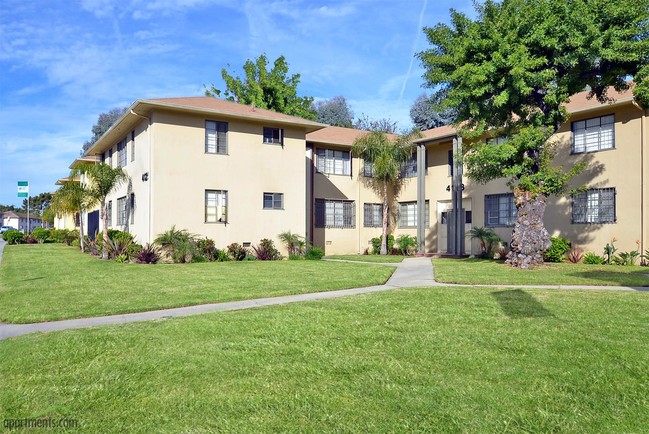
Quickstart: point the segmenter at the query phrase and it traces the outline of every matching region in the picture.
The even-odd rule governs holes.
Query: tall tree
[[[630,88],[629,76],[635,79],[634,93],[639,102],[646,105],[649,101],[649,40],[649,0],[504,0],[476,5],[477,17],[473,20],[451,9],[451,23],[424,29],[432,48],[418,54],[426,70],[424,76],[429,86],[438,89],[436,97],[444,100],[442,105],[457,110],[457,125],[462,125],[462,134],[469,138],[483,137],[496,131],[508,140],[489,143],[481,140],[469,145],[464,160],[469,178],[482,183],[498,178],[507,178],[514,193],[518,214],[507,262],[514,267],[527,268],[542,262],[542,252],[550,246],[548,233],[543,224],[547,196],[567,194],[569,179],[584,168],[583,163],[568,169],[553,165],[555,144],[550,138],[569,117],[565,107],[571,95],[586,89],[601,102],[607,101],[607,89],[624,90]]]
[[[72,181],[63,185],[54,193],[48,210],[59,216],[68,214],[74,216],[78,216],[79,224],[80,248],[82,252],[85,250],[85,244],[83,218],[83,212],[96,204],[96,199],[89,195],[89,190],[79,182]],[[79,174],[85,172],[86,168],[72,170],[70,178],[75,179]]]
[[[243,79],[238,76],[234,77],[223,67],[221,74],[226,86],[224,93],[226,99],[232,101],[240,103],[308,119],[316,120],[316,112],[312,107],[313,97],[297,97],[297,87],[300,81],[300,74],[295,74],[288,76],[288,64],[284,56],[281,56],[274,61],[272,69],[268,70],[268,60],[265,54],[261,54],[255,61],[247,60],[244,64],[243,69],[245,75]],[[223,93],[212,84],[210,88],[205,91],[206,96],[219,97]]]
[[[420,136],[418,132],[403,135],[391,140],[384,132],[375,130],[361,136],[354,141],[352,148],[352,154],[371,164],[372,170],[371,187],[381,195],[383,202],[382,240],[380,253],[383,255],[387,254],[387,240],[389,208],[389,194],[391,189],[394,198],[398,197],[399,188],[402,181],[401,168],[411,157],[413,152],[413,140]]]
[[[28,201],[27,199],[23,199],[21,211],[26,212],[29,203],[30,212],[31,212],[35,215],[41,215],[42,210],[48,207],[50,202],[52,198],[52,193],[47,192],[41,193],[35,196],[30,196]]]
[[[453,109],[448,108],[440,110],[438,106],[440,105],[432,98],[423,93],[415,100],[410,110],[410,116],[414,126],[422,131],[452,124],[455,119],[455,113]]]
[[[366,115],[367,114],[362,114],[355,122],[353,126],[355,129],[371,131],[379,131],[388,134],[394,134],[397,132],[398,124],[396,121],[393,121],[389,118],[373,119]]]
[[[114,108],[108,111],[99,114],[97,122],[93,125],[92,130],[93,135],[90,140],[83,143],[81,154],[83,154],[120,118],[128,109],[128,107],[124,107],[122,108]]]
[[[318,101],[314,105],[314,109],[317,115],[316,120],[319,122],[340,127],[351,128],[353,124],[354,113],[348,103],[344,96],[336,96],[330,99]]]
[[[128,175],[120,167],[112,168],[108,165],[104,163],[100,163],[87,167],[87,173],[89,176],[89,183],[88,188],[90,198],[100,203],[100,217],[102,220],[103,232],[103,248],[102,259],[108,260],[108,239],[107,216],[107,209],[106,198],[115,188],[128,179]]]

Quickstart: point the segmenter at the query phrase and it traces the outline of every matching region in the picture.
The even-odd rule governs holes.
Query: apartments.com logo
[[[4,429],[13,430],[34,428],[57,429],[70,429],[79,428],[79,424],[77,419],[61,418],[53,418],[49,417],[47,418],[33,418],[11,419],[4,419],[3,425]]]

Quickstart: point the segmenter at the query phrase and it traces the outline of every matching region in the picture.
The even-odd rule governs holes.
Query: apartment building
[[[108,197],[108,227],[131,232],[140,243],[151,242],[157,235],[174,226],[215,240],[217,245],[257,243],[262,237],[276,240],[279,233],[288,230],[302,235],[329,254],[362,253],[369,247],[371,238],[381,235],[382,217],[381,197],[372,184],[371,167],[350,153],[354,140],[367,132],[330,126],[266,110],[207,97],[138,100],[75,165],[94,159],[125,170],[130,179]],[[545,217],[546,226],[552,236],[567,237],[575,246],[598,253],[615,236],[620,250],[634,250],[640,240],[642,250],[649,247],[646,218],[647,190],[647,112],[634,105],[631,92],[612,93],[615,102],[602,104],[583,93],[575,95],[567,106],[572,117],[552,139],[557,143],[556,164],[570,166],[586,159],[589,168],[573,181],[574,187],[588,185],[588,190],[572,196],[549,199]],[[390,233],[417,235],[421,253],[478,254],[478,242],[465,236],[473,226],[490,227],[509,243],[516,214],[513,196],[504,179],[479,185],[462,176],[462,168],[453,157],[467,144],[455,128],[443,127],[423,132],[423,136],[415,142],[411,160],[402,168],[403,186],[396,197],[391,191]],[[96,210],[84,216],[85,224],[100,230],[99,214]]]

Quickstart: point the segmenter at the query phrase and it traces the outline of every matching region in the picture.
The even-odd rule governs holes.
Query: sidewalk
[[[425,257],[418,258],[407,258],[401,263],[378,264],[371,263],[375,265],[388,265],[397,267],[390,279],[383,285],[359,288],[247,300],[231,302],[206,304],[200,305],[135,313],[27,324],[0,324],[0,340],[37,332],[46,332],[69,329],[74,329],[151,320],[172,318],[207,313],[247,309],[275,305],[307,301],[330,299],[360,294],[378,292],[413,287],[474,287],[497,288],[515,288],[603,290],[626,290],[649,291],[649,287],[591,286],[551,285],[471,285],[438,283],[434,279],[434,270],[429,258]]]

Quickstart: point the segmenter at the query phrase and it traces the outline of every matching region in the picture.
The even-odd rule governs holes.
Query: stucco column
[[[421,254],[425,254],[425,218],[426,214],[425,199],[425,184],[426,164],[426,160],[425,156],[426,150],[425,144],[419,144],[417,147],[417,213],[418,211],[417,220],[417,253]]]
[[[465,237],[464,224],[464,216],[462,210],[462,194],[463,196],[462,188],[463,180],[462,165],[457,157],[462,155],[462,137],[457,136],[453,141],[453,165],[452,192],[452,210],[454,233],[452,234],[453,238],[453,249],[449,253],[456,255],[460,255],[464,254]]]

